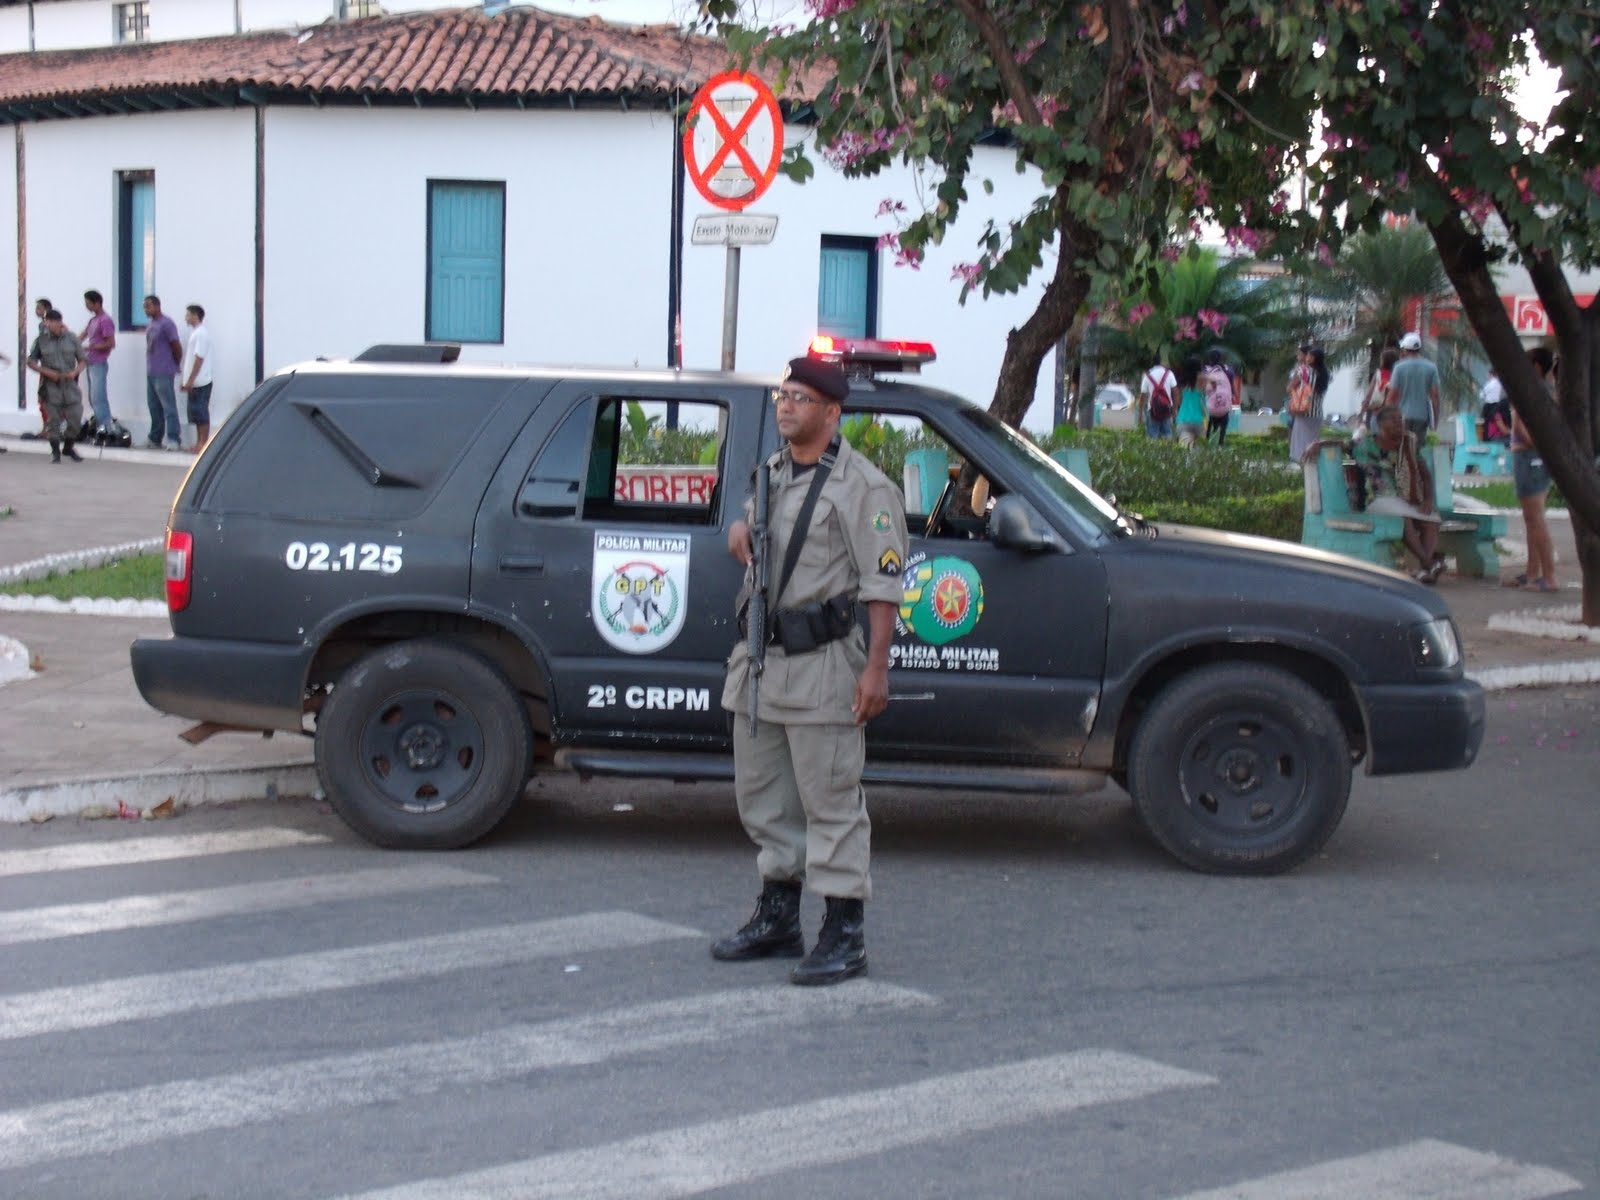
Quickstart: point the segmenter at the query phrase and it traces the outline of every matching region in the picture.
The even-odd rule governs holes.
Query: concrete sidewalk
[[[11,611],[0,606],[0,668],[6,667],[5,647],[24,646],[34,669],[31,677],[11,679],[0,669],[0,821],[24,820],[35,814],[81,813],[88,809],[137,814],[171,798],[179,805],[315,791],[310,739],[295,735],[222,734],[194,747],[177,736],[194,722],[158,714],[144,703],[133,683],[127,648],[136,637],[164,637],[170,628],[158,607],[154,616]],[[192,458],[189,454],[141,450],[85,451],[86,462],[52,465],[44,444],[0,438],[0,507],[15,510],[0,520],[0,571],[58,555],[69,562],[98,547],[161,542],[168,510]],[[1578,605],[1576,558],[1568,522],[1551,522],[1568,586],[1558,595],[1539,595],[1502,588],[1496,580],[1470,580],[1448,573],[1438,585],[1462,629],[1468,672],[1490,687],[1600,682],[1600,640],[1538,636],[1517,630],[1536,627]],[[1512,516],[1507,540],[1522,538],[1520,518]],[[1521,567],[1507,560],[1507,575]]]

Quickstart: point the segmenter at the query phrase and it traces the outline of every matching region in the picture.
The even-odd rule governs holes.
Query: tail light
[[[169,613],[182,612],[190,602],[193,561],[192,556],[193,539],[191,533],[168,530],[165,557],[165,583],[166,597]]]

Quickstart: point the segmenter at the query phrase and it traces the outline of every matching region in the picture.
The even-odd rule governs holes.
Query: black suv
[[[320,780],[343,819],[371,841],[397,847],[457,847],[484,836],[505,815],[536,768],[670,780],[731,779],[730,718],[718,705],[741,571],[725,548],[755,464],[777,445],[768,380],[738,374],[465,366],[429,347],[388,348],[348,362],[303,364],[265,381],[222,428],[184,482],[170,514],[166,565],[173,637],[133,643],[134,678],[150,705],[223,729],[314,731]],[[1121,784],[1153,836],[1183,864],[1212,872],[1284,871],[1321,848],[1341,819],[1357,762],[1373,775],[1467,767],[1484,731],[1482,691],[1463,675],[1456,630],[1439,596],[1396,573],[1277,541],[1143,522],[1123,514],[985,411],[945,393],[878,377],[853,384],[845,434],[905,482],[911,537],[887,711],[869,726],[868,782],[1057,795]]]

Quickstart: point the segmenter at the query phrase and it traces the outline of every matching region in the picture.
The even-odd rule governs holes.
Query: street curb
[[[1474,680],[1487,692],[1526,688],[1600,684],[1600,660],[1483,668],[1468,674],[1468,678]]]
[[[273,766],[149,771],[79,780],[29,783],[0,788],[0,823],[20,824],[45,820],[57,816],[149,818],[153,808],[172,799],[174,810],[246,800],[315,794],[321,787],[310,759]]]

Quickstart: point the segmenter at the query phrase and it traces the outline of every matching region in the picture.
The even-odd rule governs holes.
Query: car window
[[[293,380],[252,423],[240,450],[216,480],[207,502],[218,511],[239,511],[294,518],[341,516],[398,519],[421,511],[514,383],[501,379],[452,378],[444,395],[435,378],[304,375]]]
[[[970,408],[961,410],[960,419],[984,436],[986,449],[1002,458],[1046,490],[1060,502],[1062,514],[1086,537],[1122,536],[1127,532],[1115,508],[1022,435],[983,409]]]
[[[562,517],[592,521],[637,524],[712,525],[718,520],[721,445],[727,422],[726,407],[717,402],[614,395],[589,397],[573,409],[556,429],[532,465],[517,498],[518,515],[543,518]]]

